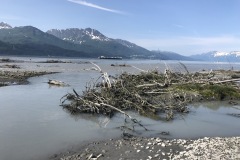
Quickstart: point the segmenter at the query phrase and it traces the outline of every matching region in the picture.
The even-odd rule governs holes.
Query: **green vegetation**
[[[239,89],[235,88],[234,86],[222,84],[203,84],[191,83],[189,84],[175,85],[176,88],[185,92],[193,92],[197,93],[203,97],[204,99],[220,100],[238,99],[240,98],[240,94]]]

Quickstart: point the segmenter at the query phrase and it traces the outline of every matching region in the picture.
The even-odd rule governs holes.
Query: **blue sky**
[[[0,20],[8,23],[13,26],[21,26],[32,25],[44,31],[55,28],[59,29],[74,28],[85,28],[90,27],[98,30],[105,35],[112,38],[117,38],[124,39],[151,50],[160,50],[173,51],[185,55],[189,55],[216,50],[221,51],[231,51],[240,50],[240,0],[1,0],[0,5]]]

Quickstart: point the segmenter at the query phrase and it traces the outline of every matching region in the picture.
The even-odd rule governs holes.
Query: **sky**
[[[184,55],[190,55],[204,53],[210,51],[222,51],[226,52],[233,51],[240,51],[240,0],[0,0],[0,20],[9,24],[13,27],[31,25],[43,31],[51,29],[82,28],[90,27],[99,31],[108,37],[113,38],[118,38],[130,41],[149,50],[171,51]]]

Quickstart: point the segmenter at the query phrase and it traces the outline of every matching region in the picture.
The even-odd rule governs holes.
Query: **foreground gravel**
[[[116,160],[130,160],[163,159],[170,159],[174,160],[183,159],[197,159],[195,160],[204,159],[217,159],[215,160],[224,159],[230,160],[228,159],[240,160],[240,137],[222,138],[217,137],[211,138],[205,137],[205,138],[194,140],[188,140],[180,139],[166,140],[158,138],[133,138],[126,140],[122,139],[116,140],[110,140],[101,142],[97,142],[91,143],[85,146],[74,154],[73,155],[65,156],[56,159],[67,160],[78,160],[82,159],[95,160],[103,160],[107,159]]]

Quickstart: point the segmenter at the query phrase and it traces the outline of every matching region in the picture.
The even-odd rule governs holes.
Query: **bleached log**
[[[103,72],[101,68],[96,64],[92,62],[90,63],[92,64],[97,67],[95,68],[102,74],[103,82],[101,83],[108,85],[105,87],[110,88],[111,86],[111,81],[110,80],[107,72]]]
[[[143,92],[146,94],[165,94],[169,92],[167,92]]]
[[[154,83],[152,84],[148,84],[138,85],[136,86],[137,88],[146,87],[158,86],[163,87],[165,86],[165,84],[159,83]]]
[[[215,82],[212,83],[216,84],[229,82],[240,81],[240,78],[236,79],[232,79],[226,80]]]
[[[69,85],[61,81],[55,80],[50,80],[49,79],[48,84],[52,85],[63,86],[67,86]]]

